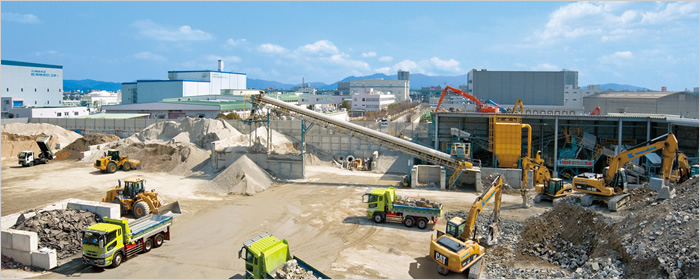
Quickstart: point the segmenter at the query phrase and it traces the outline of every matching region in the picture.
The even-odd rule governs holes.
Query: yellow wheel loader
[[[574,191],[585,193],[581,200],[581,206],[589,206],[596,201],[607,203],[609,211],[615,211],[624,206],[629,199],[629,195],[627,185],[627,173],[623,166],[630,161],[661,149],[663,158],[662,165],[662,178],[666,181],[670,181],[672,174],[672,169],[678,148],[678,141],[674,134],[669,133],[638,145],[616,155],[611,161],[604,174],[587,173],[579,174],[573,178]]]
[[[459,217],[452,218],[447,223],[445,233],[437,231],[437,237],[432,239],[430,246],[430,257],[438,264],[437,271],[443,275],[447,275],[449,271],[461,273],[466,273],[467,278],[474,279],[479,278],[483,268],[482,264],[486,249],[478,243],[477,235],[475,226],[478,215],[485,207],[488,202],[494,201],[494,211],[486,240],[488,245],[495,245],[498,240],[498,226],[500,218],[500,208],[502,192],[502,179],[500,174],[485,191],[473,203],[466,220]]]
[[[122,215],[133,212],[134,217],[138,219],[152,213],[161,215],[170,212],[174,214],[181,214],[180,206],[178,201],[164,205],[155,190],[145,191],[145,181],[143,178],[125,179],[123,188],[120,180],[118,186],[106,192],[106,196],[102,200],[102,202],[112,202],[120,205]]]
[[[134,169],[141,169],[141,165],[139,160],[130,160],[128,156],[120,156],[118,150],[110,150],[103,156],[96,160],[94,167],[99,169],[103,172],[109,173],[113,173],[120,169],[126,171]]]

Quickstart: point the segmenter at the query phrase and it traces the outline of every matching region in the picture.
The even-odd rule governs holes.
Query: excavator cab
[[[446,226],[446,231],[445,233],[459,239],[464,231],[466,227],[466,221],[463,219],[459,217],[453,217],[453,218],[449,220]]]
[[[561,190],[564,186],[564,181],[560,178],[551,178],[548,185],[546,189],[546,193],[550,195],[554,195]]]

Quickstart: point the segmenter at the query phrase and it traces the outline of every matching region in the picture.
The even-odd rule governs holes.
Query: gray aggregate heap
[[[84,210],[64,209],[62,210],[54,210],[41,212],[29,211],[20,216],[17,222],[11,229],[15,229],[36,232],[38,236],[38,248],[46,248],[55,249],[59,259],[70,257],[81,252],[81,230],[102,220],[95,214]],[[25,218],[31,216],[30,218]]]

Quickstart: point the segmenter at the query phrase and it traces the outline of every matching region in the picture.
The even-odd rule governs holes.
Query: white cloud
[[[369,64],[363,61],[355,60],[350,59],[348,55],[344,54],[335,54],[328,57],[325,57],[320,60],[324,61],[356,70],[361,71],[366,71],[370,69]]]
[[[386,74],[387,75],[391,73],[390,70],[391,72],[391,67],[381,67],[374,70],[374,71],[378,73]]]
[[[213,37],[208,33],[197,29],[193,29],[187,25],[180,26],[175,28],[162,26],[149,20],[138,20],[133,23],[132,26],[138,29],[138,33],[142,36],[152,39],[162,41],[176,42],[177,41],[196,41],[209,40]]]
[[[229,38],[226,42],[227,45],[235,47],[245,43],[248,41],[245,39],[241,39],[235,40],[231,38]]]
[[[541,63],[543,64],[539,64],[533,67],[532,70],[537,71],[554,71],[561,70],[562,68],[556,65],[547,63]]]
[[[389,56],[383,56],[378,59],[381,62],[389,62],[393,60],[393,57]]]
[[[297,49],[302,52],[313,53],[320,53],[335,54],[340,53],[338,49],[334,44],[329,41],[325,40],[320,40],[312,44],[308,44],[300,47]]]
[[[630,62],[630,60],[634,58],[633,52],[629,51],[618,51],[614,53],[609,55],[604,55],[598,58],[598,61],[602,64],[612,64],[620,66]]]
[[[270,53],[277,54],[286,53],[287,51],[288,50],[283,47],[278,45],[266,43],[267,44],[261,44],[258,49],[259,49],[259,51],[266,53]]]
[[[431,64],[436,68],[443,70],[457,72],[462,72],[462,70],[459,66],[460,64],[461,63],[453,59],[446,60],[442,60],[437,57],[432,57],[430,60]]]
[[[649,11],[642,13],[641,23],[658,24],[668,22],[678,18],[687,17],[697,17],[698,5],[698,1],[694,1],[690,2],[672,2],[666,3],[666,6],[656,10],[657,11]]]
[[[393,66],[393,69],[397,70],[399,69],[412,72],[413,73],[418,73],[427,74],[424,68],[422,67],[417,63],[411,60],[407,59],[398,63]]]
[[[0,14],[3,21],[7,21],[19,23],[36,24],[41,23],[41,22],[35,15],[31,14],[21,14],[9,12],[8,13],[4,13]]]
[[[142,51],[131,56],[138,59],[155,61],[160,62],[164,62],[168,60],[163,56],[146,51]]]
[[[369,52],[360,54],[362,55],[362,57],[366,58],[371,57],[375,57],[377,55],[376,52],[372,51]]]
[[[50,50],[48,51],[34,52],[35,57],[36,56],[49,55],[53,55],[57,54],[57,52],[53,50]]]
[[[225,57],[214,55],[207,55],[205,58],[206,61],[211,61],[216,62],[219,60],[221,60],[225,62],[226,63],[237,63],[241,61],[241,58],[236,56],[225,56]]]

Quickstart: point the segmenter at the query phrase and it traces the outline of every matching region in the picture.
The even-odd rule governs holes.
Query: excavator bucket
[[[158,208],[153,211],[154,214],[163,215],[170,213],[177,215],[178,215],[182,214],[179,203],[179,200],[168,204],[165,204]]]
[[[489,231],[486,240],[488,245],[491,246],[496,245],[498,242],[498,224],[499,223],[495,222],[489,225]]]

